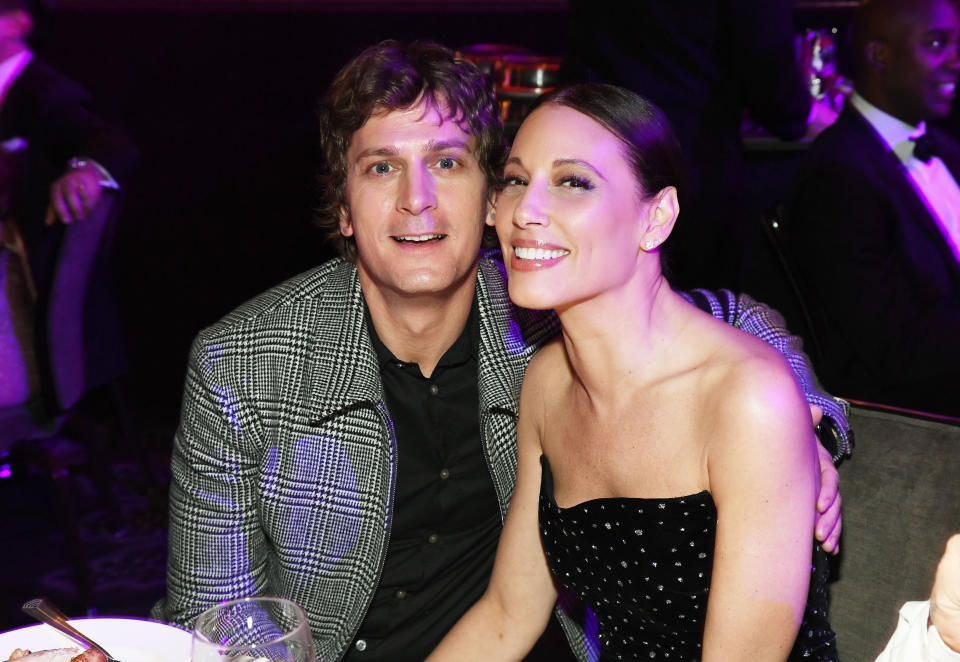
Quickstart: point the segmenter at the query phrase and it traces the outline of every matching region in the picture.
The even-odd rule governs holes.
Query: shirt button
[[[406,591],[401,589],[396,591],[395,596],[398,600],[405,598],[407,594]]]
[[[437,542],[438,540],[438,535],[435,533],[431,533],[428,537],[427,539],[428,543],[432,544]]]
[[[436,396],[439,392],[439,387],[435,384],[431,384],[430,388],[429,389],[430,394]]]
[[[366,650],[367,646],[367,642],[363,639],[358,639],[355,643],[356,650],[362,652]]]
[[[450,471],[446,468],[445,468],[440,471],[439,475],[442,480],[444,480],[448,479],[450,475]]]

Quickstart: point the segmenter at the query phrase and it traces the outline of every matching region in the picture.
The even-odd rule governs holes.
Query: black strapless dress
[[[669,662],[700,661],[715,542],[716,508],[708,490],[691,496],[661,499],[602,498],[563,509],[555,504],[552,475],[547,457],[543,454],[539,517],[541,537],[551,569],[558,583],[577,594],[596,616],[597,635],[602,651],[599,660],[665,660]],[[826,583],[828,572],[826,553],[815,544],[809,596],[803,621],[789,661],[837,662],[835,635],[828,624]]]

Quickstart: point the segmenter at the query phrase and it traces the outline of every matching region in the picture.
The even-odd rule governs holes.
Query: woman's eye
[[[521,186],[526,184],[525,180],[518,176],[508,175],[503,178],[503,182],[504,186]]]
[[[439,160],[437,164],[439,168],[444,169],[453,169],[456,165],[455,159],[448,157],[444,157]]]
[[[385,175],[390,173],[393,169],[391,165],[384,162],[373,164],[371,169],[374,174],[381,175]]]
[[[586,190],[590,190],[594,188],[593,184],[588,180],[579,176],[566,176],[560,182],[560,186],[575,188],[581,188]]]

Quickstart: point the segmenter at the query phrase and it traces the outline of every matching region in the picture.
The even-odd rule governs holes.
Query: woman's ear
[[[653,251],[668,238],[672,231],[680,211],[676,187],[669,186],[659,191],[648,204],[646,229],[641,238],[641,247],[643,251],[648,252]]]

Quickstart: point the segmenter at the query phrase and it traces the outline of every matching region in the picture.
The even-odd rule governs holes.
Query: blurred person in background
[[[947,542],[946,548],[937,569],[929,601],[908,602],[900,611],[897,628],[887,646],[875,662],[960,662],[960,534],[954,534]]]
[[[51,8],[41,0],[0,0],[0,152],[3,158],[3,223],[6,252],[3,297],[15,286],[26,284],[26,296],[13,297],[34,309],[26,314],[8,301],[2,307],[19,327],[20,342],[10,339],[10,319],[6,324],[3,355],[12,368],[3,390],[4,405],[17,405],[40,389],[49,413],[70,408],[85,392],[122,374],[126,367],[122,327],[113,290],[110,255],[116,209],[100,208],[115,202],[135,166],[139,153],[125,133],[92,112],[90,97],[84,89],[43,62],[31,49],[32,38],[50,17]],[[70,277],[89,285],[63,296],[83,298],[81,315],[68,315],[70,328],[65,328],[50,307],[59,304],[53,290]],[[99,210],[96,225],[71,232],[67,228],[92,217]],[[21,269],[18,277],[9,276],[13,268]],[[13,252],[19,260],[8,259]]]

